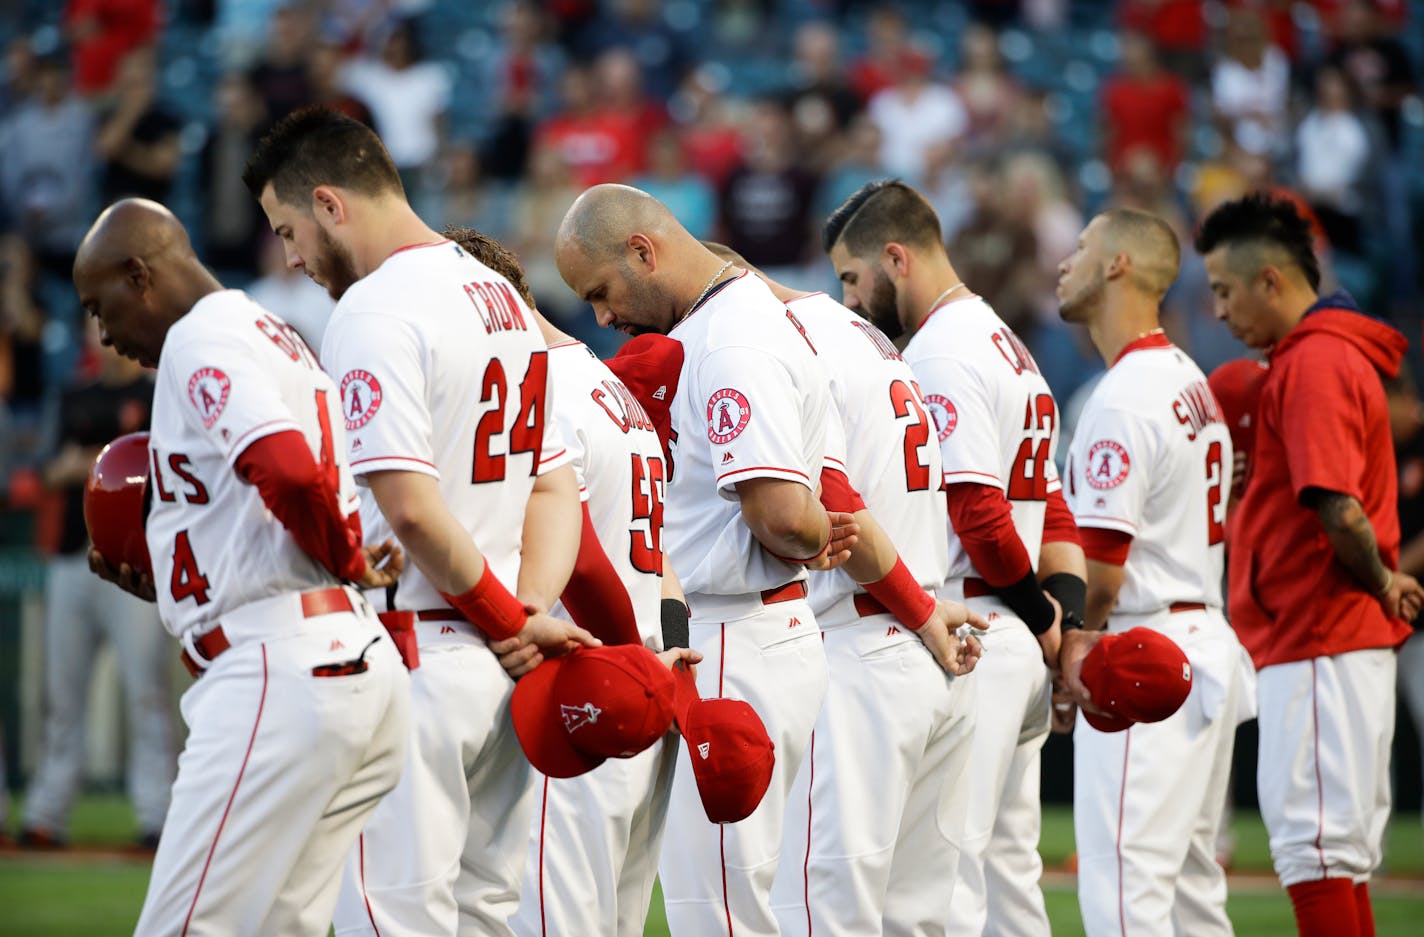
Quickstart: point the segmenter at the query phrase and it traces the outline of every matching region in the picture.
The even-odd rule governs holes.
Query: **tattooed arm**
[[[1424,590],[1412,576],[1388,569],[1380,556],[1374,529],[1360,502],[1352,496],[1319,488],[1310,488],[1303,493],[1302,502],[1317,513],[1337,559],[1365,589],[1378,597],[1390,615],[1412,621],[1424,604]]]

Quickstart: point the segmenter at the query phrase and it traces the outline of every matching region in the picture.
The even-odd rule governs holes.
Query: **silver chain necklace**
[[[675,325],[679,324],[689,316],[698,306],[702,302],[721,276],[734,264],[730,260],[726,262],[708,282],[697,298],[678,319]]]
[[[929,309],[931,313],[938,308],[942,301],[949,295],[959,289],[966,288],[966,284],[962,281],[951,286],[942,292],[930,305]]]

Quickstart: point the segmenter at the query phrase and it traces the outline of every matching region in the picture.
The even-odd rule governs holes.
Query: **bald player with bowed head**
[[[660,871],[670,929],[675,933],[778,934],[769,898],[780,855],[786,799],[806,750],[826,690],[827,674],[822,638],[807,597],[807,568],[845,560],[856,530],[849,515],[831,517],[816,497],[827,455],[838,459],[837,423],[828,387],[810,345],[764,282],[712,254],[677,222],[662,204],[634,187],[601,184],[582,193],[558,229],[555,259],[568,286],[593,306],[601,326],[669,334],[683,344],[684,359],[670,413],[672,458],[664,517],[666,544],[691,609],[690,644],[707,656],[697,674],[702,696],[743,698],[759,713],[776,748],[771,785],[756,811],[738,823],[718,827],[705,820],[687,754],[676,772]]]
[[[442,233],[505,278],[529,307],[550,352],[549,385],[560,403],[552,416],[572,454],[584,511],[578,562],[554,614],[578,622],[610,644],[642,644],[671,666],[682,659],[694,665],[702,656],[684,647],[687,613],[676,578],[666,571],[662,540],[666,469],[662,447],[650,418],[623,383],[582,343],[562,332],[539,313],[518,260],[503,244],[473,229],[452,227]],[[671,734],[634,757],[612,759],[575,778],[535,778],[540,798],[531,827],[520,908],[510,925],[519,937],[576,937],[590,932],[627,937],[642,936],[656,874],[678,745]],[[522,676],[543,661],[536,644],[519,647],[516,639],[491,645],[512,677]]]
[[[789,805],[782,851],[791,874],[778,875],[772,895],[782,934],[944,934],[955,880],[944,871],[955,867],[967,805],[965,775],[972,747],[976,696],[966,676],[978,659],[977,638],[955,634],[966,622],[985,629],[989,623],[960,603],[932,597],[943,585],[949,562],[939,449],[913,372],[882,332],[825,294],[793,289],[761,276],[817,350],[848,442],[843,483],[860,531],[850,559],[838,570],[811,574],[811,604],[823,633],[831,684]],[[725,246],[708,244],[716,254],[746,268],[745,260]]]
[[[580,528],[577,480],[548,413],[547,350],[530,312],[505,278],[432,230],[411,210],[385,146],[369,128],[336,112],[309,108],[280,120],[255,149],[243,178],[286,247],[289,265],[301,268],[339,300],[323,337],[322,364],[339,378],[351,466],[412,561],[388,604],[413,615],[418,657],[411,681],[413,723],[411,750],[399,787],[376,809],[355,852],[338,910],[337,933],[507,935],[519,897],[533,799],[531,770],[515,735],[509,702],[513,687],[488,644],[506,638],[553,655],[598,640],[569,622],[549,616],[576,562]]]
[[[1060,632],[1065,609],[1070,623],[1080,620],[1084,591],[1084,560],[1053,464],[1059,414],[1050,390],[1024,344],[957,275],[942,243],[938,218],[923,196],[902,182],[884,181],[864,185],[834,212],[825,225],[823,241],[843,286],[845,302],[891,337],[912,333],[904,353],[934,417],[947,489],[949,573],[941,596],[961,600],[991,622],[974,680],[978,714],[968,779],[970,799],[949,929],[950,934],[1011,933],[1048,934],[1049,925],[1039,884],[1039,758],[1050,724],[1050,668],[1058,668],[1062,647],[1067,680],[1085,695],[1077,674],[1092,638],[1076,629]]]
[[[1260,387],[1249,471],[1233,528],[1229,560],[1230,620],[1257,667],[1260,734],[1258,789],[1276,873],[1292,898],[1299,933],[1308,937],[1373,935],[1374,927],[1367,881],[1379,863],[1390,801],[1389,760],[1394,727],[1396,652],[1424,602],[1424,591],[1413,577],[1398,570],[1397,476],[1383,379],[1397,375],[1407,340],[1388,324],[1365,316],[1346,292],[1320,295],[1320,271],[1308,225],[1289,202],[1253,195],[1225,203],[1204,220],[1196,237],[1215,299],[1215,314],[1247,345],[1268,350],[1269,368]]]
[[[96,572],[158,602],[161,619],[183,646],[183,660],[197,679],[180,703],[189,731],[136,934],[318,934],[330,922],[343,862],[376,802],[397,783],[406,748],[408,711],[406,671],[368,604],[348,582],[374,588],[389,585],[400,571],[400,554],[389,545],[362,551],[354,483],[346,460],[338,393],[296,331],[237,291],[226,291],[196,257],[181,223],[161,204],[136,199],[117,202],[100,215],[78,250],[73,278],[83,309],[100,322],[102,340],[120,354],[158,369],[150,442],[152,507],[145,526],[154,578],[122,576],[91,553]]]
[[[1096,216],[1081,233],[1076,251],[1059,265],[1058,294],[1063,320],[1084,326],[1109,370],[1084,406],[1070,449],[1064,481],[1087,557],[1086,629],[1118,633],[1143,626],[1172,638],[1190,661],[1191,692],[1181,709],[1162,722],[1131,724],[1089,715],[1079,719],[1074,735],[1074,811],[1079,903],[1087,934],[1230,935],[1224,871],[1215,859],[1215,843],[1225,804],[1236,726],[1254,715],[1254,670],[1221,610],[1225,527],[1233,464],[1230,434],[1203,372],[1163,335],[1159,304],[1179,271],[1179,244],[1169,225],[1151,214],[1121,208]]]

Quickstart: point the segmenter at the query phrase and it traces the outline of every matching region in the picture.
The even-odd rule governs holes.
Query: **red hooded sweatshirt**
[[[1316,512],[1300,503],[1305,489],[1318,488],[1350,495],[1361,503],[1375,531],[1381,558],[1388,569],[1397,567],[1400,537],[1396,503],[1395,460],[1381,376],[1394,377],[1408,342],[1395,328],[1361,314],[1346,294],[1324,296],[1270,353],[1270,369],[1261,391],[1250,477],[1241,501],[1229,557],[1230,619],[1257,668],[1364,649],[1399,646],[1412,631],[1402,620],[1390,618],[1377,598],[1338,562]]]

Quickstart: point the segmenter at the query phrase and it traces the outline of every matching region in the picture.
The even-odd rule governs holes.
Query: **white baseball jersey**
[[[582,342],[570,341],[549,347],[550,378],[560,403],[551,416],[569,450],[579,482],[580,497],[586,504],[598,538],[628,592],[643,643],[661,651],[661,599],[663,506],[667,475],[662,448],[649,416],[623,383]],[[562,614],[561,604],[554,613]]]
[[[237,290],[206,295],[168,331],[160,357],[150,436],[151,507],[146,530],[161,618],[176,637],[190,630],[205,631],[233,609],[261,598],[333,585],[334,577],[303,551],[265,505],[257,488],[243,481],[233,468],[237,459],[253,442],[276,433],[295,429],[303,434],[316,460],[337,472],[340,502],[346,514],[357,510],[357,492],[344,455],[346,450],[337,389],[295,330]]]
[[[828,451],[835,458],[839,426],[827,382],[809,341],[794,325],[786,308],[760,279],[745,272],[717,288],[669,334],[684,345],[685,357],[671,411],[672,464],[665,515],[665,535],[674,567],[686,592],[725,595],[755,593],[806,577],[805,567],[781,562],[762,548],[740,516],[735,485],[753,478],[777,478],[815,488]]]
[[[983,299],[972,295],[942,304],[925,321],[905,349],[904,356],[917,378],[939,435],[945,484],[972,482],[1000,488],[1010,503],[1014,525],[1033,566],[1037,568],[1048,494],[1061,488],[1054,460],[1058,439],[1058,408],[1049,387],[1026,346]],[[949,579],[978,574],[949,523]]]
[[[511,589],[517,581],[524,515],[536,476],[568,463],[569,457],[549,419],[548,355],[534,318],[507,280],[447,240],[402,249],[349,289],[336,306],[323,340],[321,362],[338,379],[351,468],[357,477],[379,471],[412,471],[436,477],[447,508],[472,536],[497,577]],[[402,572],[396,607],[415,610],[445,607],[446,603],[413,563]]]
[[[1202,372],[1185,353],[1164,343],[1130,350],[1109,369],[1084,406],[1066,462],[1067,501],[1079,525],[1120,531],[1133,537],[1115,614],[1153,613],[1176,602],[1198,602],[1220,608],[1225,535],[1224,524],[1233,460],[1229,431]]]
[[[845,468],[850,481],[890,537],[916,581],[934,591],[943,584],[948,566],[948,543],[945,535],[946,499],[940,482],[944,472],[933,426],[913,371],[892,343],[879,329],[824,293],[815,293],[786,304],[819,354],[829,378],[830,389],[847,442]],[[811,605],[819,616],[838,600],[858,590],[857,584],[840,569],[811,577]]]

